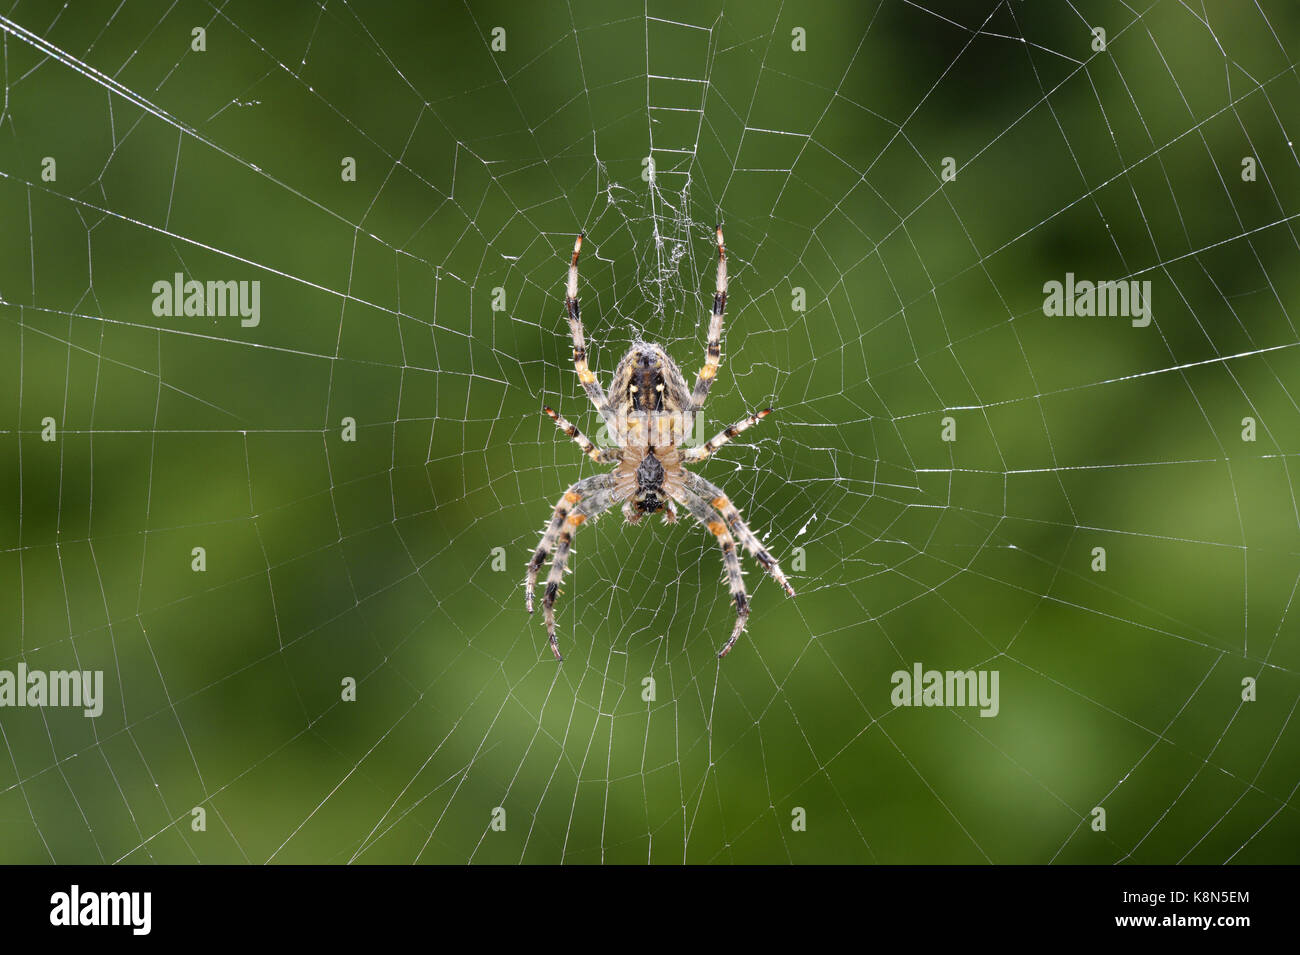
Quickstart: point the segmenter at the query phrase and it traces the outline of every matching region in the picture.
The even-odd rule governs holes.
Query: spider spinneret
[[[543,606],[550,644],[557,661],[561,660],[553,610],[578,527],[618,504],[630,524],[659,512],[668,523],[677,520],[676,504],[682,506],[718,540],[737,616],[732,635],[717,655],[724,658],[736,643],[750,613],[737,550],[737,541],[793,597],[794,591],[776,561],[744,521],[721,488],[684,467],[703,460],[772,412],[770,408],[747,416],[698,447],[685,447],[718,370],[727,290],[727,264],[721,224],[715,230],[718,253],[717,279],[704,363],[692,389],[674,361],[659,344],[635,342],[616,367],[608,397],[589,366],[578,301],[578,262],[584,235],[576,238],[569,270],[566,305],[573,346],[573,359],[580,383],[607,426],[616,446],[600,449],[567,420],[547,406],[543,411],[597,463],[616,465],[612,471],[579,480],[564,492],[527,570],[526,607],[532,613],[537,577],[548,556],[553,556],[544,591]]]

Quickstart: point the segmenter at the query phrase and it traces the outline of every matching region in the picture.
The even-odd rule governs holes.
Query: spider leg
[[[615,433],[616,417],[600,384],[588,366],[584,332],[580,317],[578,298],[578,261],[583,238],[581,232],[575,241],[568,277],[566,296],[566,306],[573,345],[573,359],[578,376],[589,398],[610,429],[611,433]]]
[[[587,496],[611,488],[614,482],[614,475],[606,473],[591,476],[575,483],[561,497],[554,510],[552,519],[528,565],[526,584],[526,606],[529,613],[533,612],[534,589],[540,569],[550,555],[566,526],[566,521],[574,507]]]
[[[735,541],[726,525],[711,508],[706,500],[693,491],[683,488],[675,498],[708,530],[716,537],[721,548],[731,596],[736,608],[737,617],[731,636],[717,655],[721,659],[731,650],[744,628],[749,612],[749,604]]]
[[[761,421],[773,411],[770,407],[760,412],[750,415],[720,432],[702,446],[687,449],[684,453],[683,460],[688,463],[702,461],[743,432]]]
[[[718,486],[696,474],[688,471],[685,475],[685,487],[704,498],[721,513],[727,525],[736,535],[749,553],[785,591],[790,596],[795,596],[795,591],[787,580],[778,563],[744,521],[739,512]]]
[[[721,351],[721,340],[728,285],[726,256],[721,223],[715,231],[718,251],[718,258],[716,287],[709,329],[705,363],[698,374],[692,397],[692,417],[698,414],[707,396],[712,383],[717,374]]]
[[[582,449],[584,453],[597,463],[611,463],[619,459],[619,450],[615,448],[599,449],[580,431],[565,418],[549,407],[544,407],[543,411],[554,421],[558,428],[575,441]]]
[[[554,610],[555,603],[571,551],[571,543],[581,524],[590,518],[594,519],[617,503],[618,493],[614,488],[597,491],[579,503],[567,517],[564,528],[559,535],[553,560],[547,578],[543,602],[543,607],[550,645],[557,662],[563,659],[558,646]]]

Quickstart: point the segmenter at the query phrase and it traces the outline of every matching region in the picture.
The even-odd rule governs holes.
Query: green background
[[[1300,315],[1299,14],[1292,3],[1059,2],[687,3],[63,3],[21,1],[2,17],[5,96],[0,123],[0,668],[104,669],[108,700],[97,721],[63,710],[0,710],[0,860],[8,862],[1295,862],[1300,855],[1300,507]],[[709,229],[724,218],[733,274],[722,372],[706,408],[712,430],[771,403],[778,413],[700,469],[723,486],[792,574],[793,601],[747,563],[754,613],[735,652],[715,660],[732,620],[715,543],[689,521],[628,526],[615,514],[583,530],[559,607],[561,667],[520,594],[524,564],[563,488],[595,469],[538,411],[546,403],[594,431],[570,358],[561,296],[573,232],[587,230],[581,291],[593,366],[604,378],[634,337],[663,342],[690,375],[701,361],[712,282]],[[914,664],[1000,672],[1000,713],[890,707],[890,674]],[[261,323],[153,316],[151,286],[178,271],[196,279],[261,281]],[[1043,284],[1065,276],[1152,281],[1154,322],[1043,316]]]

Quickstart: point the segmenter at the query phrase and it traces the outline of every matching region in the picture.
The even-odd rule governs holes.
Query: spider
[[[744,521],[721,488],[684,467],[702,461],[772,412],[771,408],[749,415],[698,447],[684,447],[718,370],[727,290],[727,270],[722,225],[715,228],[718,256],[716,285],[705,360],[692,391],[672,358],[657,344],[636,341],[614,369],[609,398],[589,367],[578,301],[578,262],[584,234],[577,235],[568,274],[566,301],[576,372],[588,396],[606,424],[616,447],[599,448],[562,416],[547,406],[543,412],[596,463],[617,465],[612,471],[581,479],[565,491],[527,569],[526,604],[529,614],[534,611],[534,592],[541,567],[554,550],[543,602],[550,645],[557,661],[562,660],[556,634],[554,605],[570,554],[572,539],[581,525],[620,503],[627,522],[636,524],[645,516],[659,512],[667,523],[677,521],[676,505],[683,507],[718,540],[736,614],[733,633],[717,655],[725,658],[743,632],[750,610],[735,539],[792,596],[796,595],[776,561]]]

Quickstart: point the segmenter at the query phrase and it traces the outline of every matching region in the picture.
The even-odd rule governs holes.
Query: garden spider
[[[580,382],[606,424],[616,447],[599,448],[563,417],[547,406],[543,411],[598,464],[616,464],[614,470],[579,480],[565,491],[527,569],[526,606],[531,614],[538,571],[554,549],[543,602],[550,644],[556,660],[562,660],[557,641],[553,608],[578,527],[619,503],[630,524],[662,509],[664,521],[673,522],[678,518],[674,503],[684,507],[718,539],[737,616],[732,634],[717,656],[726,657],[745,627],[749,606],[735,540],[792,596],[796,594],[776,562],[719,487],[683,467],[702,460],[771,413],[771,408],[749,415],[699,447],[684,447],[718,370],[727,287],[726,253],[720,224],[715,230],[718,253],[717,279],[705,361],[691,392],[678,366],[659,345],[636,341],[615,368],[609,399],[588,366],[578,301],[578,263],[583,234],[575,242],[568,277],[566,305],[573,343],[573,359]]]

